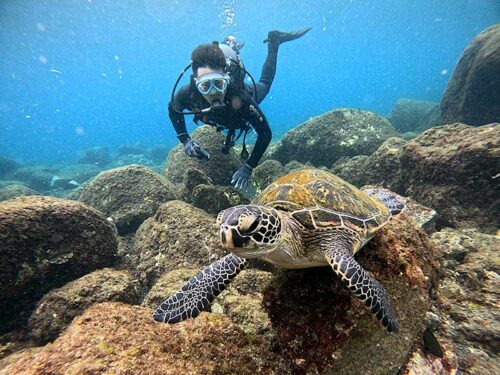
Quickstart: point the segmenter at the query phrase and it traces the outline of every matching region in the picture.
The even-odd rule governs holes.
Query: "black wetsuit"
[[[268,54],[262,69],[261,77],[256,84],[257,91],[256,100],[252,97],[254,89],[253,85],[236,86],[230,84],[224,100],[225,107],[201,114],[199,118],[206,123],[216,124],[227,129],[243,129],[249,124],[254,128],[257,134],[257,139],[251,155],[247,161],[248,165],[253,168],[257,166],[272,138],[272,133],[268,123],[258,104],[263,100],[269,91],[276,71],[278,46],[271,42],[268,46]],[[176,94],[168,106],[169,116],[180,141],[184,143],[189,137],[186,127],[184,116],[173,109],[172,104],[179,110],[199,111],[210,106],[189,84],[182,87]],[[240,109],[234,109],[231,103],[236,95],[242,100]]]

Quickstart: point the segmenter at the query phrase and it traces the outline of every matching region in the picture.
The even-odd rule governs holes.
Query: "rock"
[[[405,132],[401,134],[400,133],[401,138],[402,138],[407,141],[411,140],[411,139],[415,138],[421,134],[417,132],[413,132],[409,131],[411,132]]]
[[[252,177],[252,183],[255,187],[256,193],[259,194],[263,190],[276,179],[288,173],[285,167],[278,161],[269,159],[265,161],[260,164],[253,170]]]
[[[277,160],[284,164],[292,160],[296,160],[303,163],[310,162],[315,166],[330,166],[342,156],[371,155],[387,138],[398,135],[396,131],[386,119],[374,113],[353,109],[337,109],[311,119],[290,131],[283,137],[270,158]]]
[[[12,180],[0,180],[0,188],[8,187],[9,186],[14,185],[18,185],[25,186],[24,182],[20,181]]]
[[[58,289],[51,290],[39,301],[29,320],[29,324],[34,338],[39,344],[54,340],[72,321],[75,317],[79,315],[88,307],[93,304],[102,302],[117,301],[132,304],[138,304],[140,297],[140,290],[138,282],[127,272],[108,268],[95,271],[71,282]]]
[[[71,200],[79,201],[80,196],[82,191],[83,191],[84,185],[81,185],[73,189],[57,190],[51,191],[50,194],[46,194],[52,196],[59,198]]]
[[[332,165],[331,172],[345,180],[350,183],[358,187],[363,185],[366,181],[364,173],[366,172],[364,166],[369,156],[362,155],[358,155],[351,158],[344,157],[339,159]]]
[[[73,180],[78,183],[82,184],[93,178],[99,174],[102,170],[99,166],[91,164],[77,164],[75,165],[70,165],[59,169],[57,176],[64,179]]]
[[[219,245],[219,229],[214,218],[202,210],[181,201],[171,201],[161,205],[156,214],[144,222],[138,229],[134,238],[133,251],[137,252],[139,260],[137,266],[142,281],[150,287],[163,273],[183,267],[196,268],[202,268],[224,255],[226,251]]]
[[[136,145],[123,145],[119,147],[118,151],[118,155],[121,156],[132,154],[135,155],[144,155],[146,152],[146,148],[144,145],[138,144],[134,144]]]
[[[458,369],[459,374],[497,374],[499,361],[498,340],[500,333],[498,322],[498,288],[500,265],[498,254],[500,247],[500,236],[483,234],[473,230],[456,230],[447,228],[433,234],[432,238],[443,258],[441,281],[436,293],[436,312],[439,316],[441,323],[431,328],[437,340],[444,350],[443,358],[437,358],[419,349],[412,357],[403,374],[420,374],[424,373],[455,374],[451,370]],[[444,368],[441,372],[429,370]]]
[[[362,183],[379,185],[396,192],[402,192],[402,186],[400,166],[400,160],[403,152],[403,148],[407,142],[403,138],[391,137],[384,142],[374,153],[367,158],[363,166],[362,175]]]
[[[438,229],[447,226],[468,226],[479,227],[487,231],[494,231],[500,226],[499,217],[500,208],[498,198],[498,173],[500,169],[500,124],[492,124],[479,127],[472,127],[461,124],[452,124],[429,129],[423,134],[405,145],[403,153],[400,157],[404,195],[411,196],[418,202],[436,210],[439,216],[436,223]]]
[[[285,374],[291,373],[287,364],[263,337],[257,334],[249,336],[224,315],[203,313],[196,319],[173,325],[155,323],[152,318],[152,309],[114,302],[94,305],[87,309],[84,314],[76,318],[64,333],[53,343],[34,353],[26,353],[19,356],[0,371],[0,374],[26,373],[34,368],[41,373],[76,374],[104,373],[151,374],[227,374],[231,373],[246,374],[274,373]]]
[[[21,196],[40,195],[38,192],[34,191],[34,190],[22,185],[11,185],[0,189],[0,201],[3,201],[15,198]]]
[[[188,157],[184,152],[182,145],[178,145],[172,149],[167,159],[165,170],[165,176],[171,181],[175,183],[181,182],[187,169],[195,168],[201,171],[212,180],[215,185],[229,185],[232,176],[242,163],[233,149],[226,155],[221,152],[222,145],[225,140],[225,136],[221,133],[216,132],[214,128],[209,126],[201,126],[194,131],[191,136],[200,146],[208,151],[210,155],[210,160],[206,161],[201,161],[198,159]]]
[[[437,214],[433,209],[426,207],[418,203],[413,199],[408,197],[404,197],[388,189],[375,185],[365,185],[361,187],[361,190],[365,191],[369,189],[374,189],[381,190],[394,195],[398,200],[404,204],[404,210],[405,216],[412,220],[413,223],[419,228],[423,229],[426,233],[431,234],[436,230],[435,226]]]
[[[437,215],[436,211],[428,207],[421,205],[411,198],[406,198],[402,199],[405,205],[405,212],[407,216],[411,218],[418,227],[423,229],[426,233],[430,234],[436,231],[436,223]],[[402,197],[398,195],[399,198],[404,198]]]
[[[305,168],[306,165],[297,161],[298,160],[293,160],[284,165],[287,173],[288,173],[292,171],[300,169]]]
[[[127,155],[122,155],[117,158],[113,163],[114,167],[118,167],[136,164],[146,166],[150,166],[154,165],[153,161],[149,159],[145,156],[142,154],[125,154]]]
[[[107,165],[112,162],[110,151],[105,147],[93,147],[82,152],[82,153],[78,161],[79,164],[93,164],[97,166],[103,167]]]
[[[117,240],[114,226],[99,212],[78,202],[39,196],[13,198],[0,204],[0,262],[2,269],[0,276],[0,306],[0,327],[7,328],[7,323],[15,319],[21,323],[39,298],[46,292],[96,269],[108,266],[113,262],[117,247]]]
[[[163,164],[165,161],[170,151],[170,147],[163,145],[158,145],[151,148],[148,153],[148,157],[153,160],[154,163],[159,164]]]
[[[399,99],[387,117],[390,122],[400,133],[412,131],[423,131],[431,127],[441,124],[440,103],[410,99],[402,98],[404,99]]]
[[[403,147],[407,142],[401,138],[395,137],[391,137],[384,142],[371,156],[358,156],[351,158],[340,158],[331,168],[332,172],[342,178],[356,186],[361,186],[365,184],[371,184],[384,187],[392,191],[401,192],[402,188],[400,165],[400,159],[403,152]]]
[[[14,160],[4,156],[0,156],[0,179],[2,179],[6,177],[16,170],[20,168],[21,166],[19,163]]]
[[[437,264],[435,250],[427,235],[415,226],[403,213],[393,218],[389,224],[356,255],[357,260],[387,289],[396,312],[399,328],[398,334],[389,334],[372,315],[342,284],[329,267],[300,270],[282,271],[272,282],[264,294],[264,303],[268,311],[282,351],[292,358],[295,373],[368,374],[395,374],[405,361],[416,338],[423,332],[426,313],[430,306],[429,292],[436,280]]]
[[[212,305],[212,311],[214,311],[214,306],[220,305],[223,313],[230,317],[233,322],[239,324],[246,333],[251,334],[257,333],[266,335],[270,341],[277,341],[276,333],[272,330],[271,320],[263,304],[263,294],[267,286],[271,281],[273,277],[273,273],[256,269],[246,269],[241,272],[221,295],[216,299]]]
[[[185,171],[183,176],[182,183],[183,190],[185,194],[184,195],[191,201],[191,195],[195,187],[199,185],[210,185],[214,182],[202,171],[198,169],[194,168],[190,168]]]
[[[254,269],[246,269],[239,274],[228,287],[228,288],[219,295],[211,305],[211,311],[226,314],[245,331],[252,334],[258,332],[262,333],[270,330],[270,320],[262,305],[262,293],[266,286],[272,278],[272,273]],[[176,292],[195,275],[202,269],[185,268],[181,268],[176,270],[168,272],[162,275],[153,286],[143,301],[142,305],[155,309],[169,296]]]
[[[231,187],[201,184],[195,187],[192,193],[191,200],[193,205],[204,210],[212,215],[216,215],[223,210],[236,205],[249,203],[249,200],[242,195],[239,191]]]
[[[151,288],[142,303],[142,306],[148,307],[155,310],[166,298],[175,293],[196,274],[202,269],[188,268],[179,268],[161,275]]]
[[[175,187],[160,175],[143,166],[134,165],[110,170],[101,173],[87,185],[83,189],[80,196],[81,201],[97,209],[112,218],[117,227],[120,234],[134,232],[144,220],[154,215],[160,204],[178,197]]]
[[[479,33],[463,52],[457,64],[441,101],[442,120],[444,124],[459,122],[470,125],[477,126],[496,122],[500,122],[500,24],[496,24]]]
[[[50,190],[51,186],[52,178],[60,171],[56,168],[49,167],[43,166],[32,166],[28,167],[23,167],[18,169],[11,174],[12,179],[22,181],[27,186],[36,191],[43,192]]]

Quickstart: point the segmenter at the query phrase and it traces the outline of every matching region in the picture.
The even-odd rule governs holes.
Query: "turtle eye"
[[[245,233],[245,234],[254,232],[257,228],[260,222],[259,218],[255,216],[251,215],[247,216],[241,216],[239,222],[239,228],[241,232],[241,233]]]
[[[253,233],[257,228],[260,222],[257,217],[250,226],[249,226],[247,231],[250,233]]]

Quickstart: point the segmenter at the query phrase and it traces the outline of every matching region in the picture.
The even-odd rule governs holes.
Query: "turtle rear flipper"
[[[156,310],[153,316],[156,321],[167,323],[177,323],[184,320],[197,317],[201,311],[205,310],[213,301],[239,273],[242,270],[246,267],[247,263],[246,259],[238,257],[233,254],[229,254],[224,257],[214,262],[199,272],[192,278],[177,292],[165,300]]]
[[[402,201],[398,199],[395,195],[388,191],[383,189],[377,189],[372,188],[368,189],[364,189],[363,192],[379,200],[390,210],[392,215],[396,215],[400,213],[403,209],[405,205]]]
[[[395,314],[391,305],[389,295],[380,283],[376,280],[370,277],[360,264],[353,257],[350,245],[343,242],[336,241],[324,250],[325,257],[335,272],[343,282],[355,295],[359,299],[368,307],[389,332],[396,332],[398,329]]]

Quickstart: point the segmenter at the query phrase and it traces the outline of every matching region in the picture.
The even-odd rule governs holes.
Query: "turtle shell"
[[[362,236],[369,238],[382,226],[387,223],[391,216],[390,211],[383,203],[367,194],[340,178],[328,172],[317,169],[302,169],[288,174],[277,179],[271,184],[258,196],[254,199],[253,203],[288,212],[308,230],[333,229],[339,227],[347,227],[357,232]]]

